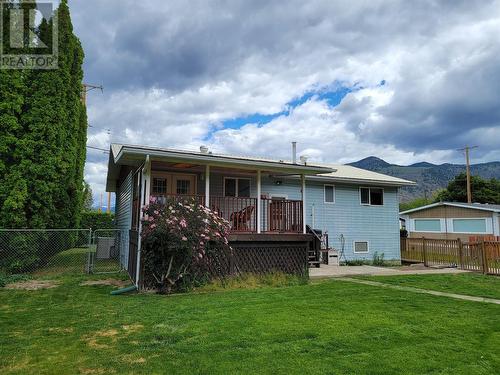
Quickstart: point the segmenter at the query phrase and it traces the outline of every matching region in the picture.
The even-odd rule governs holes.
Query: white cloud
[[[289,141],[298,140],[299,147],[313,159],[334,162],[349,162],[372,154],[402,165],[423,160],[434,162],[462,162],[456,149],[468,143],[482,146],[475,152],[476,162],[497,159],[500,122],[500,1],[431,2],[385,1],[357,2],[330,1],[262,2],[193,2],[187,7],[183,1],[87,1],[70,3],[76,32],[81,37],[86,53],[85,80],[105,85],[104,95],[97,93],[89,96],[89,121],[92,126],[88,144],[107,148],[110,141],[153,145],[197,148],[203,142],[215,149],[235,153],[289,157]],[[357,88],[335,108],[315,97],[266,125],[249,124],[239,129],[223,129],[220,124],[225,120],[254,113],[273,114],[284,110],[288,102],[311,90],[340,85]],[[90,149],[86,173],[97,193],[103,187],[107,157]]]

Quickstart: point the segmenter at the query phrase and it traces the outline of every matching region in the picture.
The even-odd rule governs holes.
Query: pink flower
[[[187,241],[187,239],[184,235],[181,239],[183,240],[181,241]]]
[[[154,229],[156,226],[156,224],[152,223],[154,224],[151,224],[150,228],[151,226],[151,229]]]
[[[187,227],[187,223],[185,219],[182,219],[180,222],[180,225],[182,228],[186,228]]]

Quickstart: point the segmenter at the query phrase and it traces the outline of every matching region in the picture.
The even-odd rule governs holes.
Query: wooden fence
[[[440,239],[416,238],[401,238],[401,260],[405,262],[422,263],[426,266],[442,266],[457,267],[465,270],[469,270],[489,274],[500,275],[500,241],[491,241],[480,239],[480,241],[465,243],[458,239],[454,240]]]

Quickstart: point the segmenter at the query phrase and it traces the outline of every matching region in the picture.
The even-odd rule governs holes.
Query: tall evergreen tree
[[[14,137],[15,151],[7,150],[9,155],[15,155],[15,159],[9,167],[5,167],[4,175],[9,177],[3,182],[0,190],[5,192],[0,198],[1,226],[6,227],[26,226],[36,228],[69,228],[77,226],[83,198],[83,166],[85,159],[85,149],[87,125],[85,109],[80,100],[81,93],[83,53],[80,43],[74,35],[67,0],[62,0],[58,10],[58,69],[50,70],[32,70],[25,74],[23,83],[25,89],[17,91],[22,99],[11,127],[20,130]],[[43,21],[38,30],[39,37],[50,47],[53,26],[53,19]],[[2,109],[2,115],[8,116],[8,111]],[[1,147],[8,147],[7,142],[2,142]]]

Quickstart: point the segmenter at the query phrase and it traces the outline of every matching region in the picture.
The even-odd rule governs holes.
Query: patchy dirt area
[[[26,290],[31,290],[48,289],[57,287],[59,284],[59,282],[52,280],[28,280],[26,281],[21,281],[5,285],[5,289]]]
[[[128,286],[130,283],[130,281],[114,279],[103,279],[101,280],[91,280],[83,282],[79,285],[84,286],[113,286],[121,288]]]

